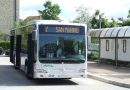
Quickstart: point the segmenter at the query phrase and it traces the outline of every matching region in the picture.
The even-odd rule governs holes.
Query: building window
[[[106,51],[109,51],[109,40],[106,40]]]
[[[126,53],[126,40],[123,40],[123,52]]]

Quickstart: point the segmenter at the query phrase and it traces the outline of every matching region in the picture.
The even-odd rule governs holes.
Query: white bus
[[[86,42],[87,38],[87,33],[86,26],[82,24],[71,23],[62,21],[54,20],[36,20],[29,23],[28,24],[28,25],[11,30],[10,39],[10,62],[12,62],[13,63],[15,68],[18,69],[23,70],[27,76],[27,77],[32,78],[72,78],[85,77],[85,71],[87,67],[87,62],[86,64],[87,58],[87,46]]]

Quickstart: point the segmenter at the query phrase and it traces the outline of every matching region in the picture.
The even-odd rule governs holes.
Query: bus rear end
[[[46,25],[42,24],[38,26],[37,39],[37,59],[35,64],[34,65],[34,78],[74,78],[85,77],[86,63],[86,47],[85,26],[71,25]]]

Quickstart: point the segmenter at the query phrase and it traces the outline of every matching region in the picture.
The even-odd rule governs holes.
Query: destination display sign
[[[83,26],[76,26],[62,25],[39,25],[39,33],[42,34],[85,34],[85,27]]]

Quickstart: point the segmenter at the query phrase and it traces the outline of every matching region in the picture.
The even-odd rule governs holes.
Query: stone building
[[[19,19],[19,0],[0,0],[0,31],[4,32],[8,34],[11,28],[13,28],[15,21],[18,21]]]

